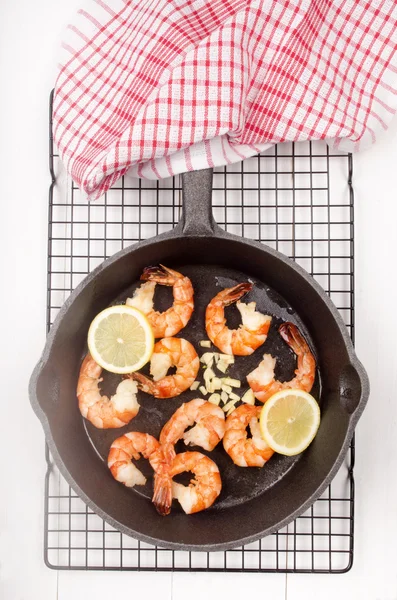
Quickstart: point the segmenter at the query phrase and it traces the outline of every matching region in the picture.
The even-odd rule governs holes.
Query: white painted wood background
[[[0,483],[0,599],[5,600],[78,600],[89,597],[106,600],[111,597],[141,595],[179,600],[214,600],[220,597],[236,600],[250,593],[274,600],[305,600],[319,594],[323,600],[397,600],[397,422],[396,284],[397,208],[397,121],[375,147],[355,157],[356,226],[356,345],[358,354],[369,372],[372,388],[371,400],[357,429],[355,565],[347,575],[199,574],[57,572],[48,570],[43,563],[43,536],[44,440],[40,424],[30,408],[27,393],[29,375],[43,347],[45,336],[47,225],[48,149],[47,145],[48,93],[54,82],[59,41],[62,31],[82,0],[14,0],[0,5],[0,274],[1,331],[0,358],[2,381],[0,429],[1,464]]]

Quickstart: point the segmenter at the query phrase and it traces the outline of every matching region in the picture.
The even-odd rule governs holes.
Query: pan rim
[[[171,231],[126,247],[104,261],[85,277],[64,302],[49,332],[42,355],[33,372],[29,384],[29,396],[32,407],[42,424],[47,442],[55,463],[70,486],[85,503],[108,524],[125,534],[145,542],[171,549],[198,551],[221,551],[252,542],[262,538],[284,527],[313,504],[327,487],[341,466],[348,448],[356,425],[367,403],[369,394],[369,383],[367,375],[356,355],[352,341],[340,314],[329,297],[313,277],[297,263],[276,250],[262,243],[228,233],[217,226],[212,237],[225,239],[235,243],[251,246],[280,260],[304,279],[306,283],[320,296],[334,320],[344,343],[350,363],[357,372],[361,385],[361,398],[357,407],[349,417],[349,421],[344,440],[337,457],[327,475],[307,500],[281,521],[253,535],[217,544],[185,544],[181,542],[166,542],[131,529],[112,517],[91,500],[74,480],[64,463],[52,435],[50,421],[38,398],[37,383],[41,372],[48,363],[59,327],[70,307],[91,280],[95,279],[98,274],[113,265],[118,259],[143,247],[171,239],[202,239],[208,236],[194,235],[186,236],[178,227]]]

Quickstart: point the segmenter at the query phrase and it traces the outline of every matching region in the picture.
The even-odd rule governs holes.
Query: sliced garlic
[[[234,355],[222,354],[223,353],[219,354],[219,359],[226,363],[233,364],[235,361]]]
[[[199,342],[201,347],[210,348],[211,346],[211,342],[208,340],[203,340]]]
[[[198,381],[194,381],[190,387],[190,390],[195,391],[199,388],[200,384],[200,382]]]
[[[240,400],[240,397],[236,394],[232,392],[232,393],[229,394],[229,398],[230,400],[234,400],[236,402]]]
[[[228,394],[230,394],[232,392],[233,388],[230,386],[223,383],[221,387],[222,390]]]
[[[230,363],[227,363],[221,360],[217,363],[216,367],[218,370],[225,374],[230,365]]]
[[[222,411],[227,412],[232,406],[233,408],[237,401],[235,400],[231,400],[221,408],[224,410]]]
[[[208,393],[207,389],[203,386],[201,386],[200,385],[199,390],[202,394],[202,395],[206,396]]]
[[[214,353],[209,352],[205,352],[200,358],[200,361],[208,366],[208,363],[214,359]]]
[[[221,390],[222,386],[222,382],[220,378],[218,378],[215,376],[212,380],[212,385],[215,391],[217,390]]]
[[[223,383],[223,384],[228,385],[232,387],[235,387],[240,388],[241,386],[241,381],[231,378],[227,377],[222,379]]]
[[[254,393],[250,387],[241,398],[242,402],[243,402],[247,404],[254,405],[255,403],[255,397]]]
[[[215,376],[215,374],[211,367],[207,367],[207,368],[204,372],[204,380],[206,383],[207,385]]]
[[[207,365],[203,367],[204,369],[207,368],[212,368],[214,361],[214,357],[212,357],[209,361]]]
[[[212,404],[219,405],[221,398],[220,394],[216,393],[213,393],[208,399],[208,401],[212,403]]]
[[[223,403],[226,403],[227,402],[229,397],[228,398],[228,394],[224,391],[222,391],[221,394],[221,399]]]

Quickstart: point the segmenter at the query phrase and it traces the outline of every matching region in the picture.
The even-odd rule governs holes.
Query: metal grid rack
[[[351,334],[354,339],[354,253],[352,155],[333,153],[324,142],[283,144],[244,162],[214,169],[213,211],[216,221],[230,232],[259,240],[283,252],[298,262],[317,279],[338,307]],[[354,525],[354,441],[338,475],[320,499],[303,515],[282,530],[257,542],[224,552],[207,553],[172,551],[137,541],[116,531],[88,508],[63,479],[46,448],[47,472],[45,482],[45,562],[53,569],[184,571],[294,572],[341,573],[350,569],[353,561]],[[50,170],[52,178],[49,200],[47,327],[49,328],[63,302],[85,275],[106,258],[127,245],[170,229],[178,222],[181,205],[181,181],[179,176],[159,181],[146,181],[124,177],[99,201],[89,204],[67,177],[54,150],[50,133]]]

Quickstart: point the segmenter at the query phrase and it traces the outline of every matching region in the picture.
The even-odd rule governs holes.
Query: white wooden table
[[[7,600],[80,600],[88,596],[103,600],[123,594],[145,594],[151,598],[157,595],[175,600],[224,597],[230,600],[240,599],[247,593],[261,594],[273,600],[303,600],[321,593],[321,599],[397,600],[397,483],[396,406],[397,388],[396,317],[397,294],[395,250],[397,243],[396,227],[397,207],[397,122],[375,147],[355,157],[356,227],[356,349],[369,373],[372,389],[370,402],[357,428],[355,561],[353,569],[346,575],[243,574],[55,572],[45,568],[43,560],[43,532],[44,440],[41,427],[30,407],[27,395],[28,378],[45,341],[45,326],[47,231],[47,98],[54,81],[59,40],[64,27],[81,1],[42,0],[32,3],[25,0],[16,0],[2,7],[0,22],[0,163],[1,167],[0,196],[3,205],[0,224],[1,306],[3,315],[1,354],[2,392],[2,417],[0,421],[1,456],[0,549],[0,598]]]

